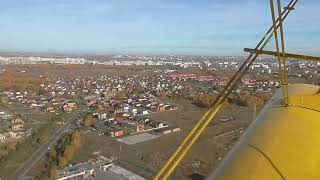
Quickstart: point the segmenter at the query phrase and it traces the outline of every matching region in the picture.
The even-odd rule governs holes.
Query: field
[[[5,67],[6,71],[1,74],[0,79],[0,90],[7,90],[32,91],[36,92],[41,90],[40,85],[59,79],[64,79],[68,80],[78,78],[97,76],[127,75],[128,74],[141,74],[146,73],[145,70],[154,69],[151,67],[133,66],[129,66],[117,67],[109,65],[54,65],[44,64],[42,65],[6,65]],[[147,74],[152,74],[152,71],[148,71]]]
[[[182,128],[182,131],[162,136],[158,138],[143,142],[131,145],[127,145],[117,141],[113,138],[102,135],[100,136],[93,132],[82,134],[83,138],[83,144],[76,156],[75,162],[84,161],[91,157],[94,157],[93,153],[99,152],[103,155],[117,159],[117,163],[130,170],[149,179],[151,179],[177,147],[206,109],[194,106],[190,101],[182,100],[176,100],[177,103],[185,107],[185,109],[180,111],[175,111],[151,114],[149,116],[153,119],[167,122],[172,125],[176,125]],[[240,135],[240,131],[246,128],[250,122],[253,114],[249,108],[231,105],[223,113],[219,114],[196,143],[187,157],[172,176],[172,179],[187,179],[188,176],[200,175],[205,176],[215,168],[221,159],[228,151]],[[232,116],[237,118],[226,122],[221,122],[220,118],[228,118]]]
[[[0,77],[0,81],[5,78],[6,73],[14,77],[28,78],[32,79],[33,78],[37,79],[41,77],[50,79],[61,78],[79,78],[92,76],[107,75],[107,76],[114,75],[122,75],[136,73],[140,73],[144,70],[153,69],[153,67],[135,66],[123,66],[101,65],[56,65],[45,64],[41,65],[9,65],[5,66],[6,70],[4,74]]]

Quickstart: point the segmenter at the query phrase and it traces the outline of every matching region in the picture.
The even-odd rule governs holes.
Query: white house
[[[6,138],[6,136],[2,134],[0,134],[0,141],[4,141]]]

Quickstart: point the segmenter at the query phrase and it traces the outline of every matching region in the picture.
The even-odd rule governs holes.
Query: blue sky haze
[[[243,47],[253,47],[271,24],[271,19],[268,0],[1,0],[0,5],[0,50],[5,51],[81,53],[110,54],[169,54],[242,55]],[[320,0],[300,0],[295,10],[288,18],[285,23],[287,49],[291,52],[320,55],[320,16],[319,12]],[[274,50],[273,42],[267,47]],[[283,5],[288,3],[288,0],[283,0]]]

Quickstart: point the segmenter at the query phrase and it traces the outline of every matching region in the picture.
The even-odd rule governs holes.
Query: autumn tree
[[[6,143],[6,147],[7,151],[14,150],[16,149],[17,141],[10,141]]]
[[[93,120],[90,118],[85,118],[83,122],[84,126],[87,126],[88,127],[93,125]]]
[[[140,94],[144,92],[145,90],[146,89],[142,86],[140,85],[136,85],[138,86],[135,86],[129,89],[131,90],[133,94]]]
[[[49,175],[51,180],[56,180],[58,177],[58,171],[56,167],[57,166],[52,166],[50,169]]]
[[[161,90],[159,93],[159,97],[162,98],[166,98],[167,96],[167,94],[165,90]]]
[[[237,105],[241,106],[250,107],[254,107],[259,108],[263,106],[265,102],[264,101],[262,98],[255,96],[242,94],[242,95],[237,96],[230,98],[229,99],[230,102]]]
[[[67,164],[67,159],[64,157],[60,157],[59,160],[59,167],[62,168]]]
[[[75,151],[74,146],[70,145],[68,145],[65,150],[63,154],[63,156],[67,161],[71,161],[74,155]]]
[[[77,131],[76,131],[72,133],[71,138],[71,144],[75,146],[77,148],[80,146],[81,142],[81,136],[79,132]]]
[[[264,94],[260,94],[256,97],[258,97],[265,103],[266,103],[271,99],[272,95],[270,94],[266,94],[268,93]]]
[[[126,98],[126,94],[123,92],[116,92],[115,97],[116,100],[124,100],[122,99]]]
[[[215,96],[207,94],[198,94],[200,95],[195,95],[193,98],[193,103],[198,106],[203,107],[210,107],[215,99]]]
[[[71,133],[67,133],[61,138],[56,146],[48,152],[47,157],[48,162],[50,162],[48,166],[46,167],[50,167],[54,166],[62,168],[68,164],[73,158],[75,154],[77,148],[79,148],[81,141],[81,136],[79,132],[75,131]]]

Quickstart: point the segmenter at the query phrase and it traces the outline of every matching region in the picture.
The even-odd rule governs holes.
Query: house
[[[166,128],[156,129],[155,132],[163,134],[170,134],[172,131],[173,130],[169,127],[164,127]]]
[[[111,123],[116,119],[112,118],[108,118],[110,119],[107,119],[107,122]]]
[[[49,112],[55,112],[55,110],[53,106],[46,106],[45,108],[44,106],[44,111]]]
[[[115,110],[116,114],[122,114],[123,113],[122,109],[117,109]]]
[[[158,110],[157,106],[151,106],[150,109],[152,111],[157,111]]]
[[[102,120],[107,118],[107,113],[100,113],[99,115],[99,119]]]
[[[127,117],[127,118],[131,116],[127,113],[123,113],[122,115],[123,117]]]
[[[10,131],[10,132],[3,134],[7,137],[5,138],[15,138],[19,135],[17,133],[13,132]]]
[[[136,115],[138,112],[139,111],[135,108],[133,108],[132,111],[133,115]]]
[[[22,129],[23,125],[24,124],[12,124],[11,126],[11,130],[16,131],[18,131]]]
[[[135,122],[123,121],[119,123],[121,124],[120,125],[126,129],[130,130],[134,132],[139,132],[144,131],[144,124],[140,124]]]
[[[66,112],[70,112],[76,109],[77,108],[76,103],[67,103],[63,106],[63,110]]]
[[[120,137],[124,135],[124,134],[123,130],[115,127],[110,127],[106,129],[106,134],[112,137]]]
[[[21,130],[24,124],[24,121],[22,119],[18,118],[14,119],[12,119],[11,122],[11,130],[16,131],[17,131]]]
[[[152,121],[150,124],[151,127],[158,129],[169,127],[167,126],[169,125],[158,121]]]
[[[8,114],[4,112],[0,112],[0,119],[8,119],[12,118],[12,115],[10,114]]]
[[[93,98],[91,99],[89,99],[86,103],[87,106],[92,106],[96,104],[97,103],[97,99]]]
[[[171,110],[171,107],[173,106],[169,105],[164,105],[165,112],[166,111]]]
[[[125,112],[125,113],[130,111],[131,107],[130,109],[129,105],[125,105],[123,108],[123,112]]]
[[[163,112],[164,110],[165,112],[165,108],[163,104],[160,104],[159,107],[159,111]]]
[[[0,134],[0,141],[4,141],[6,138],[6,136],[2,134]]]
[[[61,180],[74,179],[87,177],[92,175],[95,173],[94,169],[91,165],[87,164],[80,164],[82,163],[73,166],[71,165],[63,169],[58,172],[58,178],[55,180]]]

